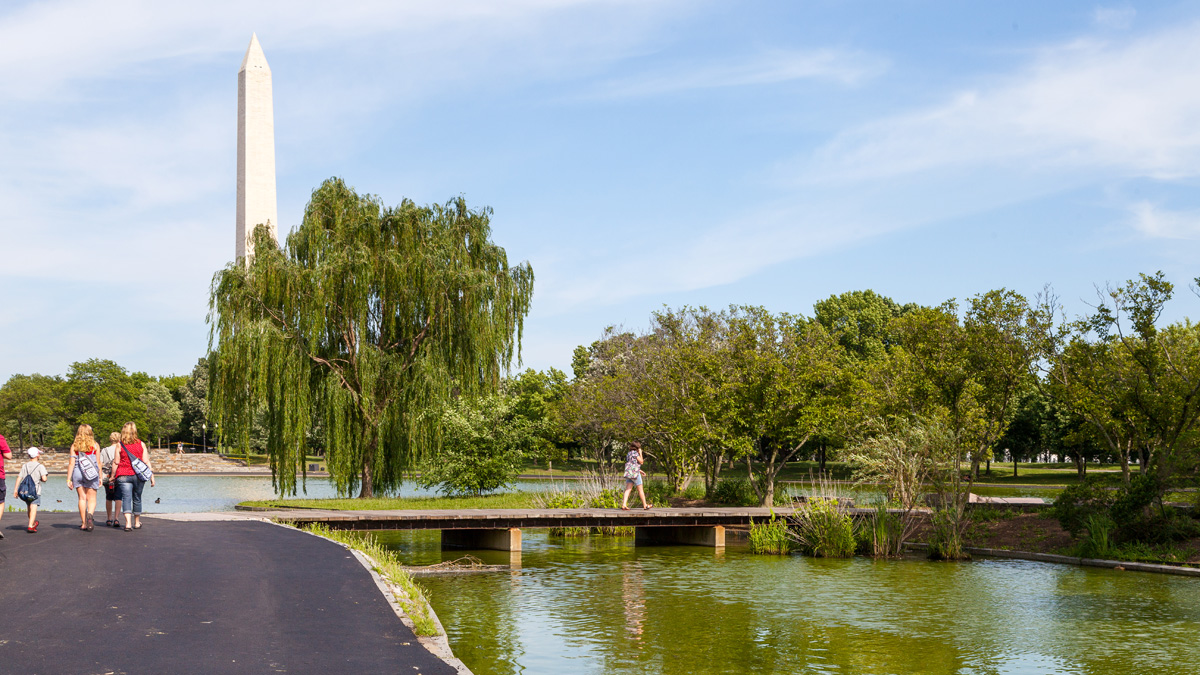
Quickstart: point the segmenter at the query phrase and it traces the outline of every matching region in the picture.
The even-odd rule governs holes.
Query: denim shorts
[[[627,478],[625,479],[627,483],[631,483],[635,486],[641,486],[643,483],[643,477],[639,474],[635,479]]]
[[[98,490],[100,486],[100,478],[98,474],[94,480],[90,481],[85,480],[80,467],[77,464],[71,475],[73,485],[77,488],[81,487],[89,489]]]

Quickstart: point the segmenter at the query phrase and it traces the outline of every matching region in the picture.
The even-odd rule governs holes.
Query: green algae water
[[[634,547],[631,538],[566,539],[526,530],[518,567],[508,572],[421,579],[458,655],[477,675],[575,673],[701,674],[716,673],[1053,673],[1122,674],[1200,672],[1200,579],[1006,560],[938,564],[918,558],[877,562],[862,557],[846,560],[755,556],[736,543],[721,553],[698,547]],[[413,564],[430,564],[462,555],[439,550],[438,533],[388,533],[384,539]],[[507,552],[471,551],[489,563],[509,563]]]

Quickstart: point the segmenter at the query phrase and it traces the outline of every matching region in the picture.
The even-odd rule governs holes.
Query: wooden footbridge
[[[511,551],[521,551],[521,530],[531,528],[634,527],[636,544],[677,544],[721,547],[725,546],[725,526],[748,526],[751,522],[768,520],[772,515],[785,516],[792,514],[792,508],[775,509],[751,507],[719,508],[654,508],[647,510],[631,507],[628,511],[613,509],[497,509],[344,511],[309,509],[287,509],[269,510],[265,515],[276,521],[298,525],[321,523],[333,529],[356,530],[441,530],[443,548],[489,549]]]

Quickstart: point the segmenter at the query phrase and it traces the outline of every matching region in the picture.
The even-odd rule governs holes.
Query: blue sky
[[[592,342],[608,324],[642,328],[661,306],[760,304],[777,311],[810,312],[813,302],[834,293],[869,287],[903,302],[936,303],[1006,286],[1031,296],[1051,283],[1071,313],[1085,312],[1099,285],[1160,269],[1180,288],[1166,319],[1197,316],[1198,299],[1187,291],[1200,255],[1200,2],[1177,3],[721,2],[538,0],[181,3],[65,0],[0,4],[0,382],[17,372],[63,373],[72,361],[101,356],[152,374],[187,373],[207,346],[207,287],[234,252],[236,73],[252,32],[257,32],[273,71],[280,223],[296,226],[309,194],[324,178],[336,175],[386,201],[441,202],[458,195],[494,209],[494,237],[515,260],[530,260],[538,279],[524,340],[525,366],[568,368],[573,346]]]

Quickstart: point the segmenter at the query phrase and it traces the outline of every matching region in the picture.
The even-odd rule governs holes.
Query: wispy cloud
[[[642,74],[631,78],[608,81],[597,86],[591,95],[598,98],[628,98],[660,95],[684,91],[749,86],[770,85],[799,80],[819,80],[847,86],[856,85],[887,70],[887,61],[879,57],[860,52],[831,49],[809,50],[774,50],[717,63],[689,64]]]
[[[405,72],[429,72],[438,78],[464,72],[458,66],[501,45],[509,46],[504,60],[492,59],[494,67],[503,68],[506,63],[554,65],[556,61],[541,58],[552,52],[566,58],[557,62],[567,69],[576,60],[568,56],[605,51],[614,45],[639,42],[645,24],[674,4],[676,0],[515,0],[499,3],[483,0],[462,0],[452,3],[424,0],[397,2],[383,0],[331,3],[314,0],[272,0],[250,3],[233,0],[212,0],[202,3],[167,3],[150,0],[66,0],[9,7],[0,16],[0,81],[5,82],[5,92],[12,100],[41,100],[53,96],[78,97],[81,93],[72,84],[98,78],[134,78],[155,72],[154,65],[170,59],[214,60],[244,49],[250,32],[257,30],[269,51],[293,48],[315,51],[324,46],[388,38],[379,56],[398,49],[420,57],[420,68]],[[574,30],[580,22],[588,30]]]
[[[939,169],[984,165],[1007,171],[1106,172],[1163,179],[1200,175],[1200,72],[1191,66],[1200,58],[1200,25],[1193,24],[1127,40],[1084,39],[1041,51],[1030,66],[1000,80],[958,92],[937,106],[878,121],[841,134],[814,155],[801,161],[803,181],[868,180]]]
[[[780,262],[831,252],[891,232],[983,212],[1091,184],[1136,179],[1171,182],[1200,175],[1200,73],[1191,66],[1200,58],[1200,23],[1121,40],[1081,39],[1039,50],[1009,74],[948,95],[941,103],[881,119],[844,131],[806,155],[780,165],[777,173],[779,194],[770,208],[748,208],[743,216],[715,223],[704,233],[670,249],[576,277],[564,273],[557,300],[564,308],[576,303],[614,301],[647,293],[697,289],[734,282]],[[1200,213],[1170,212],[1146,203],[1133,209],[1137,229],[1149,237],[1200,238]]]
[[[1130,209],[1135,229],[1142,234],[1150,238],[1200,240],[1200,211],[1183,211],[1166,209],[1147,201],[1141,201],[1132,205]]]

